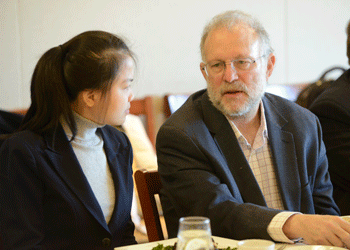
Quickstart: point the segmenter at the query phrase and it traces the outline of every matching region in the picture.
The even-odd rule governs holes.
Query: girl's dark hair
[[[112,81],[116,78],[126,58],[130,57],[135,61],[133,54],[121,38],[107,32],[101,31],[87,31],[76,36],[67,42],[61,45],[48,50],[39,60],[34,71],[31,82],[31,104],[19,130],[31,130],[37,133],[41,133],[56,127],[59,123],[61,117],[66,121],[72,132],[74,138],[76,134],[76,126],[71,107],[71,103],[75,100],[81,91],[89,89],[101,90],[104,95],[110,88]]]

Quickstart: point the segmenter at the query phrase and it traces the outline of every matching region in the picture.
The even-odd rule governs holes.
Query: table
[[[159,244],[163,244],[164,246],[173,245],[174,245],[177,240],[177,238],[174,238],[170,239],[147,243],[133,245],[115,248],[114,250],[150,250],[154,247],[155,247]],[[214,241],[217,243],[219,248],[232,247],[237,247],[237,242],[239,241],[235,240],[229,239],[216,236],[213,236]],[[282,245],[286,245],[284,244],[276,244],[275,250],[279,249]]]

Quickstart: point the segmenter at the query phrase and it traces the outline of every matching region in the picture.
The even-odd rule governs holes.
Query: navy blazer
[[[350,215],[350,100],[350,69],[343,74],[312,103],[309,109],[317,115],[321,123],[329,164],[329,171],[334,188],[334,197],[335,201],[339,207],[342,215]]]
[[[170,238],[177,235],[179,217],[193,215],[210,217],[213,235],[235,239],[258,238],[271,239],[267,232],[268,225],[274,216],[280,211],[268,208],[262,193],[233,131],[226,117],[211,104],[205,89],[192,95],[180,109],[176,112],[163,124],[158,133],[157,142],[158,167],[163,187],[161,191],[161,200]],[[312,214],[329,214],[338,215],[339,211],[332,198],[332,185],[329,178],[325,148],[322,141],[321,130],[318,120],[312,113],[296,104],[282,98],[266,93],[263,99],[267,124],[269,140],[275,167],[278,186],[282,196],[283,204],[286,210],[295,211]]]
[[[118,246],[136,243],[134,236],[134,225],[131,220],[130,214],[133,192],[132,163],[133,158],[131,145],[125,134],[110,126],[106,126],[100,129],[104,142],[104,147],[115,187],[115,206],[111,220],[107,225],[103,213],[68,140],[61,126],[55,131],[50,131],[42,136],[29,131],[23,131],[15,134],[4,142],[0,151],[0,222],[0,232],[3,243],[5,249],[112,249]]]

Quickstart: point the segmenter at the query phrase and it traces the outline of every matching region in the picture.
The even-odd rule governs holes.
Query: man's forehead
[[[220,54],[232,54],[236,57],[241,57],[248,56],[252,53],[255,54],[254,50],[255,51],[260,49],[260,42],[256,33],[254,29],[247,25],[236,25],[229,28],[223,27],[217,28],[213,30],[209,33],[204,45],[204,52],[207,57],[216,56],[220,56]]]
[[[236,39],[256,39],[257,37],[256,31],[250,26],[248,24],[242,23],[238,23],[238,24],[223,26],[219,26],[215,28],[212,29],[208,34],[207,38],[205,42],[206,44],[208,40],[217,39],[221,39],[228,35],[232,34],[232,36],[236,36]]]

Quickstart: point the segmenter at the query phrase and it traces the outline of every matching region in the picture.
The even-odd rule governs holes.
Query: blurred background
[[[270,79],[271,84],[292,84],[315,81],[327,69],[334,66],[348,67],[346,52],[346,36],[345,29],[350,17],[350,0],[185,0],[49,0],[0,0],[0,109],[8,109],[27,108],[30,103],[30,79],[36,63],[42,54],[50,48],[63,43],[79,33],[89,30],[104,30],[122,36],[138,57],[138,71],[133,89],[136,97],[140,98],[149,95],[164,95],[168,93],[189,93],[204,88],[206,84],[199,70],[200,57],[199,46],[201,34],[204,26],[213,16],[223,11],[237,9],[245,11],[257,17],[262,23],[270,35],[277,59],[275,70]]]

